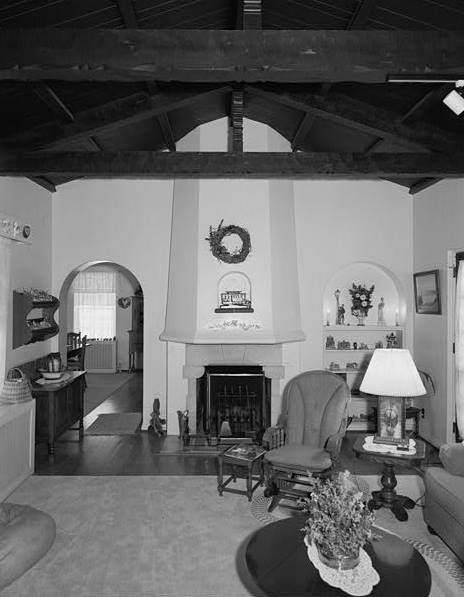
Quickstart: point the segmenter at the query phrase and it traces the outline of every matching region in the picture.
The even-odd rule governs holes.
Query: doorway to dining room
[[[143,371],[143,291],[136,277],[127,268],[113,262],[103,261],[97,261],[84,264],[74,269],[66,278],[60,292],[60,326],[59,341],[62,358],[66,356],[68,333],[76,333],[87,337],[87,344],[85,366],[88,371],[105,373],[127,371]]]
[[[92,381],[84,398],[87,419],[90,412],[91,403],[98,405],[108,397],[108,389],[120,386],[119,381],[137,371],[143,378],[143,291],[137,278],[131,271],[119,264],[107,261],[92,261],[78,266],[67,275],[60,292],[60,322],[59,343],[62,360],[66,363],[66,358],[74,349],[68,347],[68,337],[77,334],[81,339],[86,338],[84,367]],[[141,417],[142,405],[138,405],[137,412]]]

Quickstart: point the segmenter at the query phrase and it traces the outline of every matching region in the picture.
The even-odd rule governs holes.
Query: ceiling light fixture
[[[455,89],[453,90],[444,97],[443,102],[446,105],[457,115],[460,115],[464,110],[464,80],[457,80],[455,83]]]

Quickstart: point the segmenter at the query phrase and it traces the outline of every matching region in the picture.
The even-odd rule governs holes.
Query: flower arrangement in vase
[[[364,544],[372,538],[372,525],[375,519],[374,515],[368,508],[358,487],[355,478],[346,471],[330,479],[316,478],[308,498],[300,500],[303,511],[307,513],[308,517],[303,528],[308,542],[313,544],[317,549],[320,561],[333,568],[344,569],[354,568],[359,562],[359,553]]]
[[[352,301],[351,312],[358,320],[358,325],[364,325],[364,321],[368,314],[368,310],[372,308],[372,295],[376,285],[372,285],[369,289],[366,284],[357,284],[353,283],[352,287],[349,291]]]

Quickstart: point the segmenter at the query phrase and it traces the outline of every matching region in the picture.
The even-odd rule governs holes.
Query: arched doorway
[[[142,389],[143,351],[143,291],[137,278],[130,270],[114,262],[98,260],[79,265],[66,276],[60,291],[60,318],[59,349],[64,363],[68,355],[67,338],[69,332],[77,332],[88,338],[84,365],[87,372],[88,387],[84,399],[84,428],[88,429],[100,416],[111,413],[115,414],[122,413],[141,414],[143,407]],[[121,389],[129,380],[131,385],[130,392],[127,387],[124,394]],[[137,399],[131,400],[133,393],[136,388]]]

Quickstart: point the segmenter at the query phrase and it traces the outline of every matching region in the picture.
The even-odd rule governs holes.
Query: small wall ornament
[[[233,264],[245,261],[251,249],[251,242],[249,233],[245,228],[235,225],[223,226],[223,219],[217,228],[209,227],[209,236],[205,238],[209,243],[212,254],[219,260],[225,263],[229,263]],[[241,247],[231,252],[223,242],[225,238],[234,235],[239,236],[241,243]]]
[[[130,306],[131,302],[131,298],[129,297],[120,297],[117,302],[118,302],[118,304],[121,308],[126,309]]]

